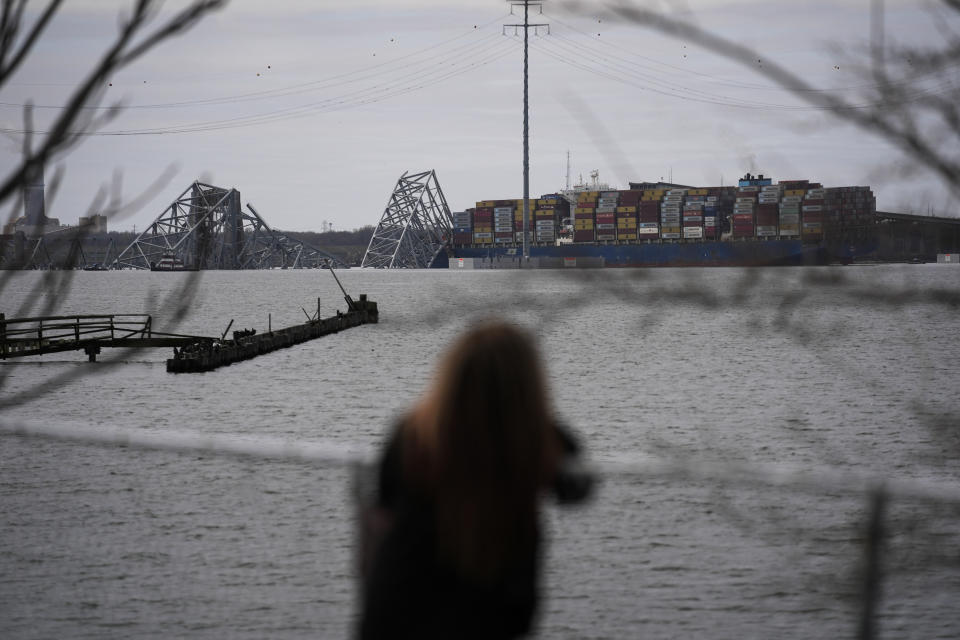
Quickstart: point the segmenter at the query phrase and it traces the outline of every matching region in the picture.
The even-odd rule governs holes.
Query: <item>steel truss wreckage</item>
[[[156,269],[166,265],[177,265],[177,270],[229,270],[279,268],[317,268],[328,265],[345,266],[338,258],[282,233],[273,230],[248,202],[248,213],[240,208],[240,191],[213,186],[196,181],[180,194],[118,257],[110,266],[114,268]]]
[[[450,211],[434,170],[411,175],[406,172],[400,177],[379,223],[372,237],[362,262],[362,267],[399,268],[429,268],[440,253],[445,250],[446,243],[452,236],[453,222]]]

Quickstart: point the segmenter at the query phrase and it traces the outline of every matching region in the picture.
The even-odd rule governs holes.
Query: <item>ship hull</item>
[[[529,246],[530,258],[584,258],[599,262],[606,267],[761,266],[787,266],[828,264],[836,259],[831,252],[817,244],[805,244],[798,240],[736,242],[722,241],[686,243],[594,244],[583,243],[554,246]],[[520,254],[522,250],[518,247],[493,247],[484,246],[453,247],[453,258],[509,258]]]

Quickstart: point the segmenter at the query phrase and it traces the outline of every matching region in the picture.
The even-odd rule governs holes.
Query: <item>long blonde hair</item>
[[[437,551],[439,559],[479,582],[493,583],[530,548],[537,534],[537,496],[555,474],[560,447],[548,404],[543,370],[532,338],[519,328],[503,322],[486,322],[466,332],[453,344],[441,362],[435,381],[404,422],[403,433],[405,468],[408,479],[433,498],[436,508]]]

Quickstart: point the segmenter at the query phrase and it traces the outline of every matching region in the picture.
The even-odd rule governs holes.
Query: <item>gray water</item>
[[[534,330],[541,342],[557,412],[580,433],[591,459],[601,464],[680,460],[694,470],[706,465],[805,469],[957,486],[960,468],[958,383],[960,269],[946,265],[843,268],[605,270],[594,272],[341,271],[340,276],[350,293],[366,293],[380,304],[381,321],[206,374],[166,374],[167,349],[107,354],[95,365],[72,353],[0,364],[2,399],[25,401],[0,413],[0,421],[164,434],[174,431],[376,450],[393,419],[423,391],[442,348],[470,322],[488,315],[506,316]],[[356,617],[353,513],[349,468],[44,440],[2,434],[0,451],[0,638],[348,638]],[[825,482],[820,489],[650,476],[607,473],[595,500],[582,508],[545,510],[549,539],[538,635],[545,638],[771,638],[854,637],[859,616],[866,498]],[[8,317],[38,313],[51,301],[59,313],[154,313],[154,329],[218,335],[233,318],[233,330],[300,323],[319,295],[324,316],[346,307],[330,275],[316,270],[201,274],[185,319],[173,323],[189,275],[125,272],[79,273],[58,294],[39,285],[42,273],[16,274],[0,295],[0,308]],[[941,501],[896,500],[888,506],[879,625],[883,638],[953,638],[960,635],[960,505]]]

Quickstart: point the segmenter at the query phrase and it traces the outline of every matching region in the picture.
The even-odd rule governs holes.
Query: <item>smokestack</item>
[[[28,237],[37,237],[43,234],[46,223],[44,193],[45,189],[44,182],[44,166],[40,165],[28,173],[25,177],[23,191],[25,226],[25,232]]]

